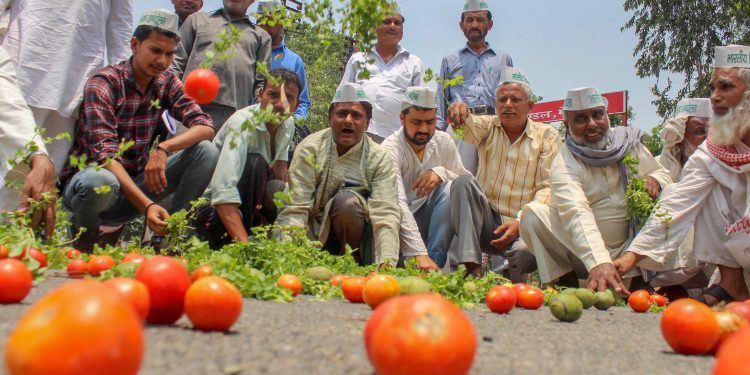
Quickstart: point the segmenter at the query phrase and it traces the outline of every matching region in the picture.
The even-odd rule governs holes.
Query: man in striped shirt
[[[463,129],[465,133],[464,141],[477,146],[479,157],[477,178],[462,176],[455,180],[451,189],[452,213],[452,222],[459,239],[456,261],[466,265],[468,273],[481,274],[482,253],[503,255],[508,258],[510,279],[516,282],[522,280],[525,274],[535,269],[536,264],[519,235],[519,214],[524,205],[533,201],[545,204],[550,201],[550,165],[557,152],[561,141],[557,130],[548,125],[531,121],[527,115],[534,105],[530,84],[525,74],[516,68],[505,67],[496,94],[497,116],[481,116],[471,115],[468,106],[462,102],[451,104],[448,114],[454,129]]]

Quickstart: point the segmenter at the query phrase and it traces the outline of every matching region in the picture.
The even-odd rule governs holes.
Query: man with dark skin
[[[94,244],[99,242],[98,230],[101,223],[123,223],[140,214],[145,215],[147,227],[161,235],[171,211],[187,208],[190,201],[199,197],[207,185],[216,162],[217,151],[210,142],[214,135],[213,124],[193,100],[185,95],[182,84],[176,76],[168,70],[178,43],[177,28],[177,16],[164,10],[145,11],[131,41],[132,59],[103,68],[87,82],[72,154],[79,159],[85,155],[87,160],[100,164],[103,168],[86,168],[80,171],[76,165],[67,165],[62,176],[64,204],[73,214],[72,220],[75,228],[86,228],[86,233],[78,241],[82,250],[91,250]],[[152,103],[157,103],[185,125],[189,130],[158,144],[152,144],[154,135],[161,122],[161,110],[153,107]],[[121,139],[134,141],[134,145],[122,152]],[[169,207],[162,207],[159,203],[169,197]]]
[[[312,237],[320,241],[325,249],[334,254],[343,255],[347,245],[358,250],[355,254],[360,263],[395,264],[399,257],[399,232],[401,212],[397,200],[398,192],[392,158],[388,151],[364,135],[372,114],[372,106],[362,87],[356,84],[344,83],[339,86],[329,109],[329,127],[305,138],[298,146],[289,169],[290,203],[283,208],[277,219],[277,225],[307,228]]]
[[[201,10],[203,6],[203,0],[170,0],[174,6],[175,12],[179,18],[178,27],[181,27],[183,23],[184,23],[188,16]]]

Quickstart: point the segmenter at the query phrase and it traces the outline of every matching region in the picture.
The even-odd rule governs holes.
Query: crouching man
[[[353,254],[361,264],[377,263],[381,264],[390,263],[395,265],[399,255],[399,229],[401,214],[397,198],[398,192],[392,157],[389,152],[364,135],[372,115],[372,104],[359,84],[344,83],[339,86],[329,107],[329,128],[310,135],[298,145],[289,169],[290,202],[280,212],[276,223],[281,226],[295,226],[307,228],[310,235],[321,242],[326,250],[334,254],[344,254],[347,245],[358,250]]]
[[[243,108],[231,116],[215,137],[214,143],[221,152],[207,194],[214,209],[207,213],[202,209],[198,215],[207,219],[199,224],[198,231],[206,236],[213,246],[219,246],[233,240],[247,243],[251,227],[273,223],[277,215],[277,209],[274,203],[274,194],[284,190],[287,177],[287,164],[290,146],[295,130],[293,114],[299,103],[301,84],[296,74],[286,69],[273,69],[265,88],[261,89],[259,103]],[[272,114],[265,112],[271,107]]]
[[[450,135],[441,131],[437,132],[435,92],[427,87],[409,87],[402,98],[400,120],[403,127],[383,141],[382,146],[389,150],[394,160],[402,218],[400,234],[402,256],[415,256],[420,268],[427,269],[443,267],[447,260],[448,250],[454,234],[451,223],[450,182],[460,175],[471,175],[463,166],[455,143]]]
[[[121,224],[143,214],[148,228],[161,235],[170,212],[189,207],[190,201],[202,195],[211,177],[219,153],[210,141],[214,135],[214,127],[210,119],[193,100],[185,95],[182,83],[176,75],[168,70],[178,44],[177,16],[165,10],[151,10],[144,13],[131,41],[132,58],[104,68],[87,81],[74,140],[72,155],[100,164],[101,168],[88,167],[84,169],[68,164],[62,173],[63,202],[71,212],[74,229],[87,228],[75,246],[83,251],[92,251],[94,244],[102,244],[99,234],[99,224]],[[156,129],[161,125],[161,115],[165,109],[189,129],[185,132],[158,144],[154,142]],[[123,141],[133,141],[134,145],[126,150],[120,149]],[[165,200],[169,202],[164,208],[159,204]]]
[[[552,199],[549,205],[532,202],[523,208],[521,220],[521,236],[536,259],[541,280],[545,284],[561,278],[561,284],[578,287],[578,280],[588,278],[588,287],[595,290],[614,289],[619,292],[628,292],[612,261],[623,253],[633,234],[635,223],[627,217],[626,193],[630,175],[623,161],[628,154],[638,161],[638,176],[645,179],[647,192],[652,198],[656,198],[664,186],[671,182],[668,173],[640,142],[640,131],[632,127],[611,128],[605,100],[595,88],[581,88],[568,91],[563,109],[567,135],[559,154],[553,161],[550,174]],[[630,277],[640,274],[634,271],[621,276]]]

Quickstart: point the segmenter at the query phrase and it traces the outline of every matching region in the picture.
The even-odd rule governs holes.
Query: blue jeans
[[[120,190],[120,184],[114,174],[105,169],[87,168],[76,173],[63,190],[63,204],[73,213],[72,222],[77,229],[83,227],[90,231],[97,230],[101,224],[120,224],[128,221],[142,214],[127,199]],[[145,186],[143,172],[134,178],[136,185],[153,201],[159,203],[168,198],[164,208],[171,213],[181,209],[189,208],[191,200],[195,200],[202,195],[211,179],[218,157],[218,151],[212,142],[204,140],[169,157],[166,164],[167,188],[160,194],[149,192]],[[109,191],[97,193],[96,189],[104,186],[109,186]]]
[[[443,183],[433,191],[428,201],[417,210],[413,215],[418,227],[423,240],[427,248],[430,258],[441,268],[445,265],[451,241],[454,235],[451,219],[450,191],[447,183]]]

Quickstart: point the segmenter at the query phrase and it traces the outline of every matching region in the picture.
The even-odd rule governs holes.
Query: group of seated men
[[[133,36],[131,59],[103,68],[87,81],[71,154],[101,167],[66,165],[60,177],[63,205],[71,211],[74,230],[85,229],[78,242],[84,247],[103,242],[100,225],[125,222],[143,214],[150,229],[161,235],[169,215],[205,195],[210,202],[202,229],[212,242],[249,241],[254,226],[266,224],[302,227],[329,252],[342,255],[348,245],[360,263],[394,264],[414,258],[419,269],[443,269],[452,261],[465,266],[468,273],[482,275],[482,254],[500,254],[508,258],[507,276],[518,282],[537,269],[542,282],[578,285],[583,279],[591,289],[611,288],[627,294],[629,279],[638,276],[669,286],[695,281],[706,284],[715,265],[720,281],[699,296],[710,302],[749,298],[744,270],[750,269],[747,228],[750,205],[750,81],[749,46],[717,46],[710,98],[682,101],[663,131],[666,147],[658,161],[641,142],[641,132],[631,127],[611,127],[606,101],[595,87],[569,89],[563,106],[565,137],[550,125],[534,122],[527,117],[534,104],[529,78],[519,69],[505,66],[496,93],[496,115],[473,115],[464,102],[452,102],[445,116],[454,130],[463,129],[464,140],[478,149],[477,177],[464,168],[454,138],[437,129],[437,93],[424,86],[408,87],[400,98],[400,128],[379,144],[366,134],[375,102],[358,83],[342,82],[328,109],[328,127],[303,139],[289,164],[289,147],[295,130],[294,117],[302,89],[298,76],[288,69],[273,69],[257,96],[257,103],[233,113],[215,135],[213,120],[184,91],[183,84],[169,67],[178,42],[176,15],[156,12],[144,15]],[[627,214],[628,184],[635,178],[643,179],[646,192],[670,217],[669,225],[653,214],[646,223],[638,223]],[[41,143],[29,158],[31,170],[23,190],[24,198],[38,198],[54,178]],[[15,124],[34,124],[14,93],[13,70],[0,49],[0,69],[4,101],[15,105]],[[152,143],[164,109],[188,129],[157,144]],[[274,193],[286,190],[290,200],[280,208],[274,204]],[[487,194],[508,179],[519,185],[505,191]],[[624,161],[627,157],[637,162],[634,174]],[[498,206],[515,207],[514,212],[499,212]],[[19,145],[28,133],[15,132]]]

